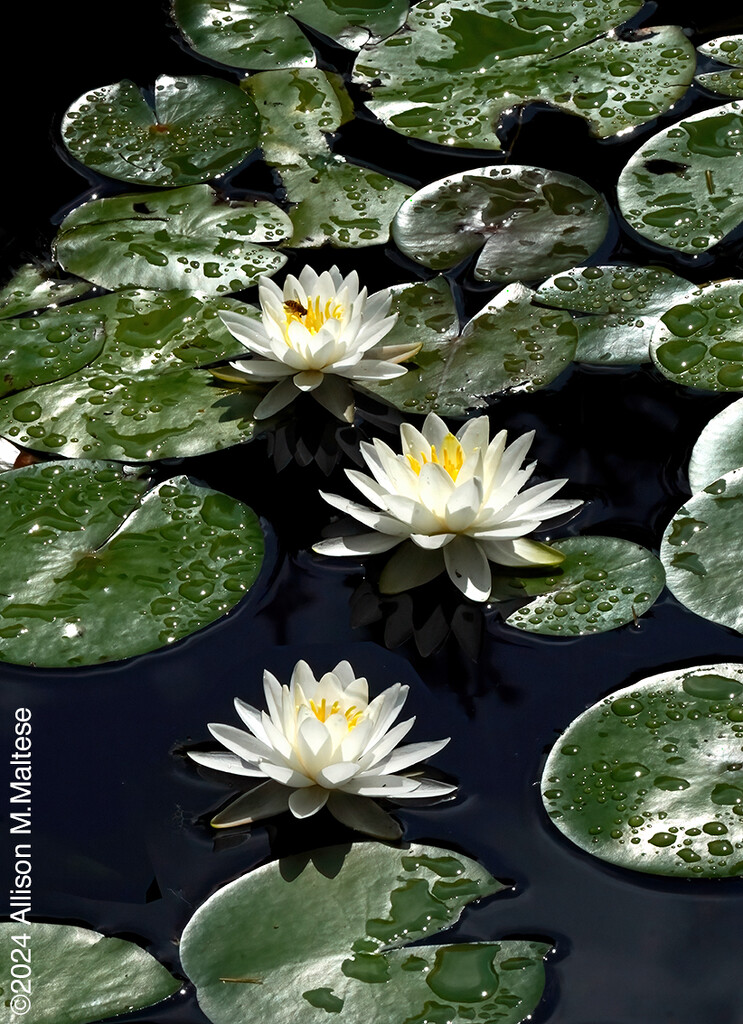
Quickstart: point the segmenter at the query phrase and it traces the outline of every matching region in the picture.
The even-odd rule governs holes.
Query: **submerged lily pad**
[[[618,197],[621,210],[631,227],[650,241],[687,253],[697,254],[706,251],[735,229],[743,219],[743,194],[740,189],[740,139],[743,132],[743,103],[733,102],[724,106],[700,112],[673,125],[653,137],[634,154],[621,173],[618,184]]]
[[[190,46],[199,53],[215,61],[234,67],[256,70],[315,66],[315,52],[300,26],[305,25],[347,47],[357,49],[367,41],[394,33],[403,22],[408,8],[408,0],[284,0],[278,5],[275,0],[171,0],[174,20]]]
[[[507,624],[527,632],[553,636],[578,636],[608,631],[634,621],[651,607],[658,597],[665,583],[663,567],[651,551],[621,538],[586,536],[567,538],[551,543],[552,547],[564,555],[564,561],[545,575],[506,576],[494,578],[493,599],[502,601],[517,598],[535,597],[508,617]]]
[[[255,284],[261,276],[273,276],[286,262],[286,256],[265,246],[285,240],[292,231],[290,220],[278,206],[266,200],[226,201],[207,185],[196,185],[170,191],[132,194],[88,201],[75,209],[62,222],[54,244],[56,257],[64,268],[110,290],[135,287],[223,294],[242,290]]]
[[[10,1016],[4,1019],[10,1024],[33,1020],[34,1024],[87,1024],[152,1005],[179,990],[181,984],[148,953],[134,943],[117,938],[108,938],[97,932],[75,926],[27,921],[22,926],[13,922],[0,922],[0,949],[2,957],[0,972],[0,991],[5,993],[5,1005],[10,1007]],[[24,996],[23,986],[12,988],[12,979],[26,974],[13,969],[13,964],[31,964],[31,997]]]
[[[713,58],[723,64],[728,65],[730,69],[715,71],[697,75],[696,82],[713,92],[726,96],[743,98],[743,35],[730,35],[712,39],[698,47],[699,53],[704,56]]]
[[[743,390],[743,281],[728,280],[714,283],[692,292],[685,302],[672,306],[661,318],[654,331],[651,346],[651,355],[654,363],[665,376],[679,384],[704,390],[725,392]]]
[[[740,509],[743,502],[743,468],[736,468],[693,495],[675,515],[663,538],[660,555],[666,570],[668,587],[677,599],[692,612],[743,633],[743,606],[740,596],[743,585],[743,563],[738,555],[743,533]]]
[[[393,223],[393,239],[406,256],[432,269],[442,270],[454,267],[481,249],[473,274],[477,280],[505,282],[540,279],[589,259],[603,241],[609,225],[608,209],[602,197],[581,179],[559,172],[519,165],[500,165],[461,172],[426,185],[402,205]]]
[[[180,950],[183,967],[196,986],[200,1008],[214,1024],[232,1024],[239,1019],[270,1019],[273,1024],[310,1024],[320,1019],[319,1008],[350,1024],[384,1024],[430,1020],[461,1024],[474,1018],[516,1024],[528,1017],[540,999],[544,982],[543,958],[549,947],[542,943],[516,941],[399,948],[453,925],[467,903],[498,891],[503,887],[471,859],[439,848],[414,845],[402,850],[372,842],[324,849],[267,864],[219,890],[196,912],[183,933]]]
[[[54,377],[55,384],[33,387],[0,401],[0,432],[23,446],[70,457],[107,458],[137,461],[202,454],[251,439],[254,429],[253,412],[262,396],[259,388],[223,387],[204,366],[245,353],[218,318],[218,309],[228,309],[259,317],[258,311],[230,299],[204,300],[182,293],[159,293],[134,291],[104,297],[107,315],[105,344],[97,357],[79,370],[62,378],[61,368]]]
[[[599,365],[630,365],[650,361],[649,347],[653,331],[662,313],[695,290],[696,286],[663,267],[634,267],[627,265],[607,266],[577,267],[564,272],[543,283],[535,292],[534,300],[552,308],[567,309],[584,315],[575,319],[579,334],[575,361]]]
[[[263,537],[256,515],[239,501],[178,476],[151,489],[146,477],[129,474],[117,464],[76,460],[42,463],[0,475],[0,528],[6,544],[0,605],[0,661],[46,667],[90,665],[126,658],[172,644],[227,613],[256,580],[263,558]]]
[[[129,80],[95,89],[81,97],[67,110],[62,122],[62,138],[71,155],[95,172],[129,182],[162,186],[183,185],[207,180],[224,174],[242,162],[258,143],[259,118],[254,106],[238,85],[206,76],[160,76],[154,86],[154,107],[150,106],[139,88]]]
[[[55,276],[54,271],[31,264],[23,264],[13,275],[6,285],[0,288],[0,318],[6,318],[40,310],[46,307],[77,298],[90,290],[89,282],[73,279],[60,279]]]
[[[413,194],[413,189],[376,171],[353,164],[330,150],[325,133],[331,133],[353,117],[353,104],[339,76],[311,69],[263,72],[246,79],[243,85],[253,98],[262,118],[261,146],[264,158],[279,174],[291,206],[289,213],[294,229],[289,245],[296,247],[317,247],[327,243],[337,247],[359,247],[384,243],[390,238],[390,225],[402,202]]]
[[[743,786],[739,777],[743,734],[743,665],[723,663],[663,672],[611,694],[578,717],[556,743],[547,760],[542,777],[542,798],[553,823],[574,843],[594,856],[628,869],[662,875],[690,877],[729,877],[743,874]]]
[[[373,97],[367,106],[392,129],[440,145],[498,150],[501,145],[496,133],[502,115],[516,106],[539,100],[581,117],[589,123],[592,133],[602,138],[626,131],[662,114],[683,95],[695,74],[695,50],[679,27],[655,26],[620,37],[614,27],[635,15],[643,5],[635,0],[586,0],[548,5],[527,0],[425,0],[412,7],[403,31],[361,51],[354,69],[354,77],[369,87]]]
[[[533,292],[521,285],[511,285],[504,289],[467,323],[460,334],[452,299],[444,278],[439,278],[425,284],[396,286],[391,310],[399,312],[399,322],[385,341],[420,340],[423,348],[403,365],[409,367],[406,376],[366,388],[405,412],[437,412],[442,415],[463,415],[467,409],[485,406],[485,396],[508,391],[532,392],[547,386],[573,361],[578,331],[569,313],[544,309],[531,303]],[[412,326],[417,317],[420,327]]]
[[[721,412],[711,419],[702,431],[692,451],[688,470],[689,484],[692,492],[697,492],[733,470],[743,466],[743,398],[728,406]]]

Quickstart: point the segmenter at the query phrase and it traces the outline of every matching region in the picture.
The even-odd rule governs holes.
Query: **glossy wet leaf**
[[[664,535],[660,555],[666,570],[668,587],[679,601],[692,611],[711,620],[743,633],[743,603],[740,596],[743,585],[743,564],[737,555],[743,535],[743,520],[740,511],[743,501],[743,468],[736,468],[694,494],[674,516]]]
[[[536,290],[534,300],[552,308],[567,309],[577,313],[578,343],[575,358],[577,362],[600,365],[630,365],[650,361],[649,348],[653,330],[661,314],[694,291],[695,286],[667,269],[660,267],[634,267],[627,265],[576,267],[553,277]]]
[[[662,875],[690,877],[728,877],[743,874],[743,786],[740,779],[741,747],[743,740],[743,670],[739,664],[722,663],[664,672],[612,693],[578,717],[559,738],[547,760],[542,777],[542,797],[553,823],[574,843],[594,856],[628,869]]]
[[[402,202],[412,194],[413,189],[376,171],[353,164],[330,150],[326,136],[353,117],[353,105],[339,76],[313,69],[262,72],[247,79],[243,84],[254,100],[262,119],[261,146],[264,158],[279,174],[290,205],[289,214],[294,228],[289,245],[296,247],[317,247],[327,243],[337,247],[359,247],[384,243],[390,238],[390,225]]]
[[[152,1005],[180,989],[180,983],[146,951],[134,943],[76,926],[36,922],[1,922],[0,927],[0,993],[4,992],[4,1004],[11,998],[12,965],[29,962],[31,966],[31,1014],[12,1011],[3,1019],[9,1024],[33,1020],[34,1024],[87,1024]],[[28,935],[26,943],[13,942],[13,936]]]
[[[89,282],[73,279],[62,279],[57,277],[53,270],[40,267],[33,264],[23,264],[12,276],[8,282],[0,290],[0,318],[6,318],[40,310],[53,304],[58,304],[83,295],[90,290]]]
[[[651,351],[653,362],[664,375],[679,384],[708,391],[743,391],[743,281],[728,280],[715,283],[693,291],[684,302],[674,305],[662,316],[653,333]]]
[[[310,67],[315,65],[315,53],[301,26],[307,26],[351,49],[357,49],[371,38],[386,36],[396,31],[403,22],[408,6],[407,0],[284,0],[279,4],[272,0],[171,0],[174,18],[180,30],[193,49],[214,61],[234,67],[259,70],[289,67]]]
[[[740,189],[740,138],[743,131],[743,103],[733,102],[723,106],[700,112],[673,125],[653,137],[634,154],[621,173],[618,184],[618,197],[621,211],[632,228],[654,243],[687,253],[698,254],[712,247],[737,227],[743,219],[743,195]]]
[[[507,624],[523,631],[551,636],[578,636],[608,631],[635,621],[651,607],[663,588],[665,580],[662,564],[650,551],[629,541],[612,537],[587,536],[562,539],[550,544],[564,555],[565,560],[548,574],[494,577],[493,599],[500,600],[534,598],[508,617]]]
[[[729,67],[728,68],[697,75],[696,82],[713,92],[726,96],[743,98],[743,35],[729,35],[710,40],[698,47],[698,51],[701,55],[712,58]]]
[[[695,493],[731,471],[743,466],[743,399],[732,403],[710,420],[701,433],[692,451],[688,471],[690,489]]]
[[[0,526],[6,547],[0,603],[0,661],[47,667],[81,666],[119,660],[170,645],[227,613],[256,580],[263,557],[263,536],[256,516],[248,507],[226,495],[195,484],[182,475],[151,488],[144,475],[132,475],[114,463],[74,460],[42,463],[0,475]]]
[[[460,333],[452,298],[444,278],[437,278],[425,284],[396,286],[392,309],[401,313],[390,339],[411,339],[422,341],[422,349],[404,364],[410,368],[405,376],[386,383],[376,384],[367,388],[403,411],[421,413],[435,411],[442,415],[463,415],[467,409],[485,406],[486,396],[509,391],[532,392],[548,385],[571,363],[575,352],[577,329],[569,313],[544,309],[531,303],[533,292],[521,285],[509,285],[471,319]]]
[[[476,280],[505,282],[540,279],[587,260],[601,244],[608,230],[609,216],[605,202],[598,193],[578,177],[535,167],[502,164],[461,172],[426,185],[402,205],[393,223],[393,238],[404,254],[417,262],[436,270],[450,269],[479,251],[474,273]]]
[[[234,1020],[265,1018],[275,1024],[309,1024],[325,1018],[319,1008],[350,1024],[387,1024],[391,1022],[435,1020],[463,1023],[479,1013],[480,1019],[515,1024],[531,1014],[542,993],[544,944],[513,941],[399,948],[453,925],[467,903],[498,891],[503,887],[471,859],[439,848],[413,845],[404,850],[372,842],[320,850],[265,865],[216,892],[196,913],[185,929],[180,948],[183,967],[196,986],[200,1007],[214,1024],[234,1024]]]
[[[254,285],[261,276],[271,276],[285,264],[286,256],[268,247],[284,240],[292,233],[289,218],[276,204],[264,200],[226,201],[207,185],[196,185],[174,190],[131,194],[89,201],[73,210],[61,224],[54,244],[56,257],[65,268],[109,290],[136,287],[220,294],[239,291]]]
[[[150,106],[138,86],[128,80],[91,90],[72,104],[62,120],[62,138],[72,156],[97,173],[129,182],[162,186],[173,186],[205,181],[223,175],[241,163],[256,146],[258,139],[259,119],[253,103],[236,84],[205,76],[163,76],[157,79],[154,89],[154,107]]]
[[[35,386],[0,401],[0,432],[18,444],[48,453],[87,458],[109,458],[137,461],[202,454],[251,439],[254,430],[253,411],[263,395],[259,389],[230,387],[220,384],[204,366],[243,354],[244,350],[218,319],[218,309],[229,309],[258,317],[258,311],[229,299],[205,300],[183,293],[158,293],[138,291],[118,293],[99,301],[107,303],[106,337],[99,355],[81,369],[50,385]]]
[[[586,119],[594,135],[605,138],[657,117],[683,95],[695,72],[695,50],[679,27],[660,26],[618,35],[614,28],[637,13],[643,5],[635,0],[600,0],[549,5],[528,0],[425,0],[411,8],[405,30],[361,51],[354,69],[354,77],[368,86],[374,98],[367,105],[384,122],[401,133],[441,145],[498,150],[501,146],[496,130],[503,114],[516,106],[542,101]]]

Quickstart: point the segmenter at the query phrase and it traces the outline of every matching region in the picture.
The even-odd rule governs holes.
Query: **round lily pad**
[[[598,193],[578,177],[534,167],[505,164],[461,172],[426,185],[403,204],[393,223],[393,239],[406,256],[432,269],[441,270],[452,268],[481,249],[473,274],[477,280],[505,282],[540,279],[589,259],[602,242],[608,229],[609,217],[607,205]]]
[[[732,281],[717,282],[692,292],[685,302],[675,305],[664,313],[654,331],[650,349],[653,362],[664,375],[679,384],[710,391],[743,391],[743,281]]]
[[[587,120],[593,134],[603,138],[627,131],[663,113],[684,94],[693,77],[696,63],[694,48],[678,26],[658,26],[623,34],[616,27],[636,14],[643,5],[635,0],[575,0],[554,5],[521,0],[423,0],[411,8],[404,30],[364,49],[357,59],[353,76],[367,86],[373,97],[367,106],[388,125],[401,133],[442,145],[483,149],[501,149],[496,131],[503,113],[523,104],[545,102]]]
[[[669,525],[663,539],[660,556],[666,570],[668,587],[677,599],[692,611],[703,617],[743,633],[743,605],[740,596],[743,585],[743,564],[737,556],[743,537],[743,523],[739,511],[743,496],[743,468],[738,468],[721,477],[693,495],[676,514]]]
[[[4,993],[4,1004],[10,1007],[10,1016],[5,1018],[8,1024],[21,1024],[23,1020],[39,1024],[87,1024],[152,1005],[178,991],[181,983],[143,949],[133,943],[76,926],[26,921],[22,925],[14,922],[0,922],[0,993]],[[25,995],[25,985],[12,984],[14,979],[24,979],[25,971],[13,968],[14,964],[31,966],[30,996]]]
[[[701,433],[692,451],[688,470],[689,484],[692,492],[697,492],[731,471],[743,466],[743,399],[732,403],[710,420]]]
[[[743,195],[740,189],[740,140],[743,135],[743,103],[732,102],[727,105],[697,113],[671,126],[653,137],[634,154],[621,173],[618,184],[618,197],[621,211],[631,227],[650,241],[686,253],[698,254],[711,248],[737,227],[743,219]]]
[[[6,318],[40,310],[53,304],[58,304],[83,295],[91,289],[87,281],[59,278],[53,268],[45,268],[31,264],[23,264],[12,276],[8,282],[0,290],[0,318]]]
[[[653,605],[665,585],[663,566],[652,553],[639,545],[619,538],[588,536],[567,538],[550,544],[565,556],[564,561],[547,575],[494,577],[493,599],[533,598],[507,618],[507,624],[527,632],[553,636],[578,636],[603,632],[634,622]]]
[[[700,55],[712,58],[730,68],[697,75],[696,82],[713,92],[726,96],[743,98],[743,35],[729,35],[710,40],[698,47],[698,51]]]
[[[101,174],[129,182],[162,186],[185,185],[221,176],[241,163],[257,145],[259,134],[259,119],[253,103],[237,85],[207,76],[178,77],[162,76],[155,82],[153,107],[149,105],[140,89],[129,80],[95,89],[75,101],[65,114],[62,124],[62,138],[70,153],[84,165]]]
[[[634,267],[627,265],[575,267],[549,279],[536,290],[533,300],[553,308],[566,309],[582,315],[575,319],[579,334],[575,361],[599,365],[630,365],[650,361],[649,348],[653,330],[661,314],[694,291],[695,286],[667,269],[660,267]]]
[[[662,875],[692,877],[729,877],[743,874],[743,780],[743,665],[723,663],[663,672],[611,694],[575,719],[555,745],[546,762],[542,778],[542,798],[552,821],[571,841],[594,856],[628,869]]]
[[[261,276],[272,276],[287,262],[284,255],[266,246],[286,239],[293,229],[288,216],[276,205],[266,200],[226,201],[204,183],[174,190],[119,196],[88,201],[72,211],[61,224],[54,243],[55,255],[63,267],[109,290],[136,287],[221,294],[243,290],[255,284]]]
[[[263,558],[263,537],[256,515],[241,502],[178,476],[151,489],[145,476],[133,474],[115,464],[75,460],[37,464],[0,475],[0,528],[6,544],[0,612],[0,661],[46,667],[92,665],[126,658],[172,644],[225,614],[239,601],[257,577]]]

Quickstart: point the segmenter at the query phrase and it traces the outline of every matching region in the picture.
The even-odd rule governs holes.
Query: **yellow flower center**
[[[328,300],[322,310],[320,306],[320,300],[318,296],[314,301],[308,300],[309,304],[306,309],[298,300],[288,300],[283,303],[284,307],[287,329],[292,322],[301,322],[311,334],[317,334],[326,322],[330,319],[341,320],[344,309],[338,304],[334,305],[333,300]]]
[[[323,723],[331,716],[337,714],[342,714],[346,719],[349,731],[355,727],[363,715],[363,710],[359,710],[353,705],[342,711],[339,701],[335,701],[328,709],[327,703],[324,697],[318,705],[310,699],[309,704],[312,711],[318,720]]]
[[[435,445],[431,446],[430,458],[425,452],[420,452],[420,460],[408,454],[407,458],[410,465],[416,474],[420,475],[423,466],[429,462],[441,465],[455,482],[464,462],[464,450],[454,434],[450,433],[445,438],[439,455]]]

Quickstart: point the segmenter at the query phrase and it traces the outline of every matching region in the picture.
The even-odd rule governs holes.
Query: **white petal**
[[[245,702],[241,701],[239,698],[235,698],[234,703],[235,708],[240,718],[250,731],[262,742],[268,744],[269,742],[262,723],[261,712]]]
[[[491,573],[487,557],[477,542],[467,537],[459,536],[444,549],[444,557],[447,571],[449,576],[461,592],[467,597],[476,601],[486,601],[490,593],[491,585]]]
[[[449,498],[446,505],[445,516],[446,523],[449,529],[454,532],[462,532],[472,523],[479,512],[483,502],[483,488],[481,479],[474,478],[462,483],[458,483]]]
[[[421,501],[432,511],[439,515],[443,515],[449,497],[455,485],[453,480],[441,465],[434,463],[428,463],[422,467],[418,480],[418,488]]]
[[[338,363],[333,366],[333,373],[356,380],[386,380],[403,376],[408,372],[406,368],[392,363],[379,360],[361,360],[352,365],[347,365],[343,363]]]
[[[249,792],[241,795],[215,816],[211,821],[212,827],[223,828],[246,824],[281,813],[288,808],[290,791],[272,781],[267,781]]]
[[[321,497],[332,506],[350,515],[355,519],[371,529],[400,538],[409,536],[410,528],[395,518],[384,513],[369,509],[344,497],[320,491]]]
[[[344,788],[345,792],[368,797],[387,797],[391,799],[397,799],[403,796],[412,794],[419,787],[419,783],[404,776],[364,773],[349,781]]]
[[[285,378],[276,385],[257,406],[253,414],[255,419],[263,419],[268,418],[291,403],[300,393],[289,378]]]
[[[320,370],[306,370],[296,374],[293,378],[294,386],[301,391],[306,392],[313,391],[323,383],[324,375]]]
[[[188,756],[198,764],[213,770],[249,777],[263,777],[263,773],[260,769],[248,766],[244,760],[235,754],[224,752],[205,752],[189,751]]]
[[[466,457],[470,457],[476,452],[481,450],[484,454],[489,444],[489,421],[487,416],[480,416],[471,420],[457,432],[457,437],[464,451]]]
[[[311,788],[301,789],[294,792],[289,796],[289,809],[294,816],[301,819],[312,816],[324,806],[328,799],[329,791],[317,786],[312,786]]]
[[[353,424],[355,412],[355,406],[352,392],[345,380],[333,374],[326,373],[321,385],[312,393],[315,400],[337,418]]]
[[[481,546],[490,560],[504,566],[516,567],[523,566],[558,565],[564,560],[564,555],[545,544],[523,538],[509,541],[488,541],[478,542]]]
[[[379,508],[385,508],[385,500],[389,492],[374,480],[357,470],[345,470],[346,476],[362,494],[366,498]]]
[[[389,550],[401,542],[401,538],[389,536],[379,533],[366,533],[353,536],[333,538],[321,541],[313,545],[312,550],[321,555],[340,557],[356,557],[375,554]]]
[[[424,422],[422,433],[430,445],[434,445],[439,448],[450,431],[445,422],[434,412],[428,414]]]
[[[264,775],[285,786],[295,789],[311,787],[315,785],[314,780],[309,778],[303,773],[286,766],[263,762],[262,767]]]
[[[400,771],[424,760],[440,751],[450,742],[450,737],[442,740],[410,744],[392,752],[386,760],[376,764],[376,771],[381,772],[391,773]]]
[[[273,749],[264,743],[242,730],[228,724],[210,723],[208,727],[213,736],[228,749],[250,764],[256,764],[258,760],[265,758],[273,758]]]
[[[421,779],[415,789],[410,792],[394,797],[395,800],[400,800],[430,798],[436,798],[452,794],[457,791],[457,786],[441,782],[437,780]]]
[[[296,372],[293,368],[283,363],[273,360],[257,358],[233,361],[229,365],[243,374],[249,379],[257,381],[270,381],[279,380]]]
[[[381,574],[379,584],[380,592],[386,594],[395,594],[425,584],[440,575],[445,569],[442,551],[427,551],[411,543],[404,543],[386,564]]]
[[[379,737],[376,742],[367,744],[366,753],[374,754],[369,765],[376,765],[387,757],[409,732],[412,728],[416,720],[414,715],[414,717],[396,725],[385,734]]]
[[[264,694],[271,719],[278,728],[281,728],[282,717],[281,713],[282,701],[282,687],[277,678],[268,670],[264,670],[263,677],[263,682]]]
[[[327,806],[331,814],[348,827],[383,840],[394,841],[401,837],[402,830],[398,823],[373,800],[336,790],[330,793]]]
[[[262,356],[271,356],[270,342],[262,322],[231,311],[219,311],[220,318],[232,336],[242,343],[249,350]]]
[[[419,534],[411,534],[410,538],[416,545],[425,550],[430,551],[441,550],[453,541],[457,535],[453,533],[444,532],[435,535]]]
[[[339,762],[327,766],[319,771],[316,778],[318,783],[326,788],[331,789],[342,788],[348,781],[359,773],[359,765],[346,762]]]

